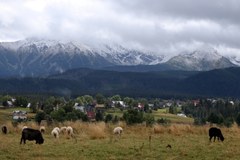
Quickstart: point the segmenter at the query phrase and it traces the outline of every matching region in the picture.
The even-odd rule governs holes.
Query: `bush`
[[[169,109],[169,113],[173,114],[177,114],[177,107],[175,106],[170,106]]]
[[[236,122],[239,127],[240,125],[240,114],[239,112],[236,118]]]
[[[142,123],[144,121],[143,114],[143,113],[137,110],[131,109],[131,110],[126,111],[128,112],[124,112],[123,117],[123,118],[126,122],[128,125],[134,124],[137,123]]]
[[[95,119],[96,117],[96,121],[102,121],[103,119],[103,115],[101,111],[97,111],[96,115]]]
[[[87,115],[88,114],[84,114],[82,118],[82,121],[85,122],[89,121],[89,119]]]
[[[81,120],[85,122],[89,121],[88,116],[84,113],[79,110],[74,110],[75,115],[76,113],[77,119],[83,119]]]
[[[58,110],[51,112],[51,117],[55,120],[60,121],[58,122],[63,122],[65,120],[65,116],[66,114],[64,109],[63,108],[59,108]]]
[[[43,112],[37,112],[37,114],[35,116],[35,120],[38,124],[42,123],[40,122],[45,119],[45,113]]]
[[[157,119],[157,123],[160,124],[169,124],[170,122],[170,120],[169,120],[165,118],[166,119],[161,118],[159,119]]]
[[[151,114],[146,114],[144,120],[145,118],[146,126],[152,126],[155,122],[154,116]]]
[[[230,127],[232,126],[234,122],[233,118],[229,117],[224,120],[224,125],[229,128]]]
[[[52,117],[50,115],[46,114],[45,116],[46,122],[47,120],[47,125],[51,125],[53,122]]]
[[[208,118],[208,121],[211,123],[222,124],[224,121],[223,117],[219,114],[213,113],[212,112]]]
[[[76,113],[72,112],[68,112],[66,115],[66,116],[65,120],[74,121],[76,121],[78,119],[78,115],[77,117]]]
[[[113,116],[111,114],[107,114],[105,117],[105,123],[107,123],[113,119]]]
[[[194,120],[194,124],[197,125],[202,125],[206,124],[206,119],[202,118],[195,118]]]

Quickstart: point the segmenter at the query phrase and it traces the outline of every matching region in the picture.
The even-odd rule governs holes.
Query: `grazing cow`
[[[25,128],[29,128],[27,126],[23,126],[22,128],[22,132]]]
[[[4,126],[2,126],[2,132],[3,134],[7,134],[7,128],[4,124]]]
[[[31,140],[35,140],[36,142],[36,144],[43,144],[44,140],[40,131],[38,130],[33,129],[29,128],[25,128],[24,130],[23,128],[22,135],[20,143],[21,145],[23,140],[24,144],[26,144],[26,140],[33,141]]]
[[[210,143],[213,136],[214,138],[214,143],[217,136],[219,142],[219,138],[221,141],[224,141],[224,138],[220,129],[213,127],[209,129],[209,135],[210,139],[209,137]]]

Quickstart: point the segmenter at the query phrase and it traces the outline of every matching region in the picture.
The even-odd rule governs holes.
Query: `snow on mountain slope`
[[[202,48],[189,53],[184,53],[179,55],[172,58],[167,62],[166,63],[175,67],[176,69],[185,70],[205,71],[214,69],[231,67],[235,66],[230,60],[220,55],[215,49],[211,48]]]
[[[62,72],[71,69],[83,67],[94,68],[100,68],[108,66],[121,65],[126,65],[130,66],[135,65],[147,65],[166,64],[171,68],[178,70],[205,71],[220,68],[232,67],[240,64],[240,58],[234,57],[227,57],[222,56],[213,48],[204,46],[192,52],[185,52],[173,57],[170,55],[160,55],[152,52],[135,49],[130,49],[118,44],[98,44],[94,46],[81,43],[76,41],[68,42],[52,40],[38,39],[27,39],[22,41],[10,42],[0,42],[0,76],[31,76],[48,75],[54,73]]]
[[[82,67],[87,67],[96,68],[115,65],[135,65],[144,64],[148,65],[157,63],[161,61],[163,57],[148,53],[136,50],[128,49],[120,45],[102,45],[98,48],[86,45],[76,41],[70,42],[57,41],[53,40],[35,39],[27,39],[22,41],[12,42],[4,42],[0,43],[0,57],[2,56],[0,63],[2,66],[6,66],[7,70],[3,68],[0,71],[0,77],[3,72],[7,74],[26,76],[48,75],[52,73],[65,71],[65,70]]]
[[[230,56],[225,57],[227,58],[234,64],[238,66],[240,66],[240,56],[232,55]]]
[[[122,65],[140,65],[138,64],[147,65],[151,65],[159,63],[163,60],[164,56],[163,55],[159,55],[157,56],[156,54],[149,52],[145,52],[137,50],[124,48],[123,46],[119,45],[104,45],[100,51],[103,56],[109,61],[115,63],[113,64]]]

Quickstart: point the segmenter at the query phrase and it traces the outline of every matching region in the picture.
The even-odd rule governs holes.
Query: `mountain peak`
[[[218,60],[223,57],[224,56],[222,56],[213,48],[202,48],[198,49],[188,54],[197,59],[199,59],[209,61],[214,61]]]
[[[214,48],[210,47],[202,47],[192,52],[188,53],[181,54],[170,59],[167,63],[168,64],[173,66],[177,69],[184,70],[191,70],[204,71],[216,69],[220,68],[224,68],[231,67],[235,66],[230,60],[220,55]]]

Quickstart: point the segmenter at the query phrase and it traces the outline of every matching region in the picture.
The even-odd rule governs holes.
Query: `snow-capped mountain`
[[[228,59],[234,64],[238,66],[240,66],[240,56],[232,55],[226,56],[227,60]]]
[[[219,54],[215,49],[208,47],[206,48],[201,48],[189,53],[183,53],[179,55],[172,58],[168,61],[165,63],[167,64],[174,67],[175,69],[193,71],[205,71],[222,68],[232,67],[236,66],[235,64],[225,57]]]
[[[70,69],[83,67],[98,68],[115,65],[137,65],[142,64],[146,65],[159,63],[165,57],[161,56],[157,56],[151,53],[130,49],[125,48],[119,45],[101,45],[101,47],[96,48],[75,41],[71,42],[67,42],[51,40],[27,39],[15,42],[4,42],[0,43],[0,76],[31,76],[48,75],[54,73],[62,72]]]
[[[157,56],[153,53],[140,51],[138,50],[124,48],[123,46],[114,44],[116,45],[103,45],[102,49],[100,49],[100,53],[110,62],[111,62],[116,65],[151,65],[161,63],[164,58],[164,56],[162,55]]]
[[[225,57],[220,55],[215,49],[208,47],[204,47],[191,52],[180,53],[179,55],[172,57],[165,55],[159,55],[151,52],[134,49],[129,49],[117,44],[101,44],[93,46],[74,41],[68,42],[52,40],[34,39],[28,39],[14,42],[0,42],[0,77],[13,76],[46,76],[55,73],[63,72],[70,69],[85,67],[97,69],[112,66],[134,66],[137,70],[137,65],[141,65],[142,69],[146,64],[149,72],[151,69],[150,64],[154,71],[170,69],[175,70],[203,71],[234,66],[239,66],[240,60],[235,57]],[[124,69],[127,71],[130,67]]]

